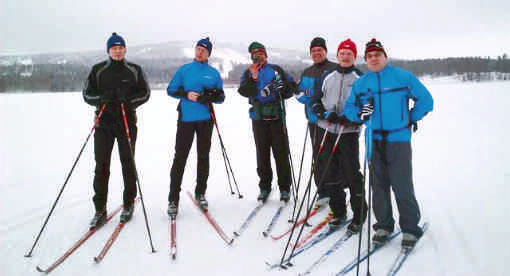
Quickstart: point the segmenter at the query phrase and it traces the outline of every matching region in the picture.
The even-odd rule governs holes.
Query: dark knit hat
[[[354,55],[354,58],[358,57],[357,56],[357,52],[356,45],[352,40],[348,39],[341,42],[338,47],[337,53],[342,49],[347,49],[352,51]]]
[[[327,52],[326,42],[324,38],[320,37],[316,37],[311,41],[310,46],[310,52],[312,48],[318,46],[324,48]]]
[[[382,51],[386,58],[387,56],[387,55],[380,41],[378,41],[374,38],[372,38],[367,44],[366,42],[365,55],[366,58],[367,53],[375,51]]]
[[[210,41],[209,37],[205,37],[207,38],[202,39],[197,42],[196,46],[200,46],[206,48],[208,50],[209,54],[209,56],[211,55],[213,46],[211,42]]]
[[[264,53],[264,54],[267,58],[267,53],[264,45],[258,42],[253,42],[249,45],[248,49],[251,55],[252,56],[257,53],[260,52]]]
[[[107,53],[108,53],[110,48],[114,46],[122,46],[126,47],[126,44],[124,39],[115,32],[114,31],[109,39],[108,38],[107,45]]]

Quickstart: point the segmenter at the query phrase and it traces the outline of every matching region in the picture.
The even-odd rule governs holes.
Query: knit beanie
[[[253,42],[249,45],[248,49],[251,55],[252,56],[257,53],[262,51],[267,58],[267,53],[264,45],[258,42]]]
[[[211,42],[210,41],[209,37],[205,37],[207,38],[202,39],[197,42],[196,46],[200,46],[206,48],[208,50],[209,54],[209,56],[211,55],[213,46]]]
[[[338,47],[337,53],[342,49],[346,49],[351,50],[354,54],[354,58],[358,57],[357,56],[357,52],[356,45],[352,40],[348,39],[341,42]]]
[[[380,41],[378,41],[374,38],[372,38],[367,44],[366,42],[365,55],[366,58],[367,53],[375,51],[382,51],[386,58],[387,56],[387,55]]]
[[[320,37],[316,37],[311,41],[310,46],[310,52],[312,48],[318,46],[323,48],[327,52],[326,42],[324,38]]]
[[[114,31],[109,39],[108,38],[107,45],[107,53],[108,53],[110,48],[114,46],[122,46],[126,47],[126,44],[124,39],[115,32]]]

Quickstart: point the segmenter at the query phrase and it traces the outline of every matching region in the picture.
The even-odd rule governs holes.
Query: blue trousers
[[[395,222],[393,215],[391,201],[391,190],[393,190],[399,214],[399,224],[402,232],[417,235],[418,237],[422,235],[422,230],[418,225],[421,216],[418,204],[415,195],[412,178],[412,152],[410,142],[395,142],[379,141],[373,140],[373,153],[371,163],[372,172],[371,177],[371,181],[373,189],[373,210],[377,221],[373,227],[375,230],[380,229],[384,229],[393,232]]]

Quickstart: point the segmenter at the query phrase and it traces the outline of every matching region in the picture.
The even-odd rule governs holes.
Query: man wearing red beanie
[[[317,162],[317,177],[324,180],[319,186],[324,186],[330,197],[329,205],[334,217],[330,222],[330,227],[337,227],[346,220],[346,197],[345,188],[349,188],[351,207],[354,215],[348,230],[353,233],[359,232],[363,223],[366,219],[367,209],[364,193],[363,177],[360,171],[359,152],[359,139],[360,127],[346,120],[344,114],[344,105],[351,92],[352,84],[363,74],[354,65],[357,52],[355,43],[349,38],[339,44],[337,54],[338,66],[325,74],[316,88],[317,92],[312,109],[318,116],[318,129],[319,137],[326,137],[323,150],[319,155]],[[340,134],[338,150],[333,150],[335,142]]]
[[[354,83],[351,94],[347,100],[345,108],[345,113],[348,119],[360,123],[366,124],[367,150],[367,157],[371,173],[370,184],[373,190],[373,210],[377,222],[372,226],[376,232],[372,239],[376,243],[385,243],[393,232],[395,223],[392,213],[391,191],[393,191],[399,212],[399,224],[403,234],[402,247],[413,247],[424,232],[418,224],[420,220],[420,210],[415,196],[412,177],[412,151],[410,143],[412,132],[416,130],[416,123],[433,109],[433,100],[431,95],[424,85],[410,72],[387,64],[387,55],[381,43],[374,38],[366,44],[365,57],[369,71]]]

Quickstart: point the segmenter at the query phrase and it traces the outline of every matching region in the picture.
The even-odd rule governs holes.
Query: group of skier
[[[433,100],[429,92],[417,78],[409,72],[387,64],[387,54],[381,43],[373,38],[365,46],[364,57],[369,71],[364,74],[354,65],[358,53],[355,43],[350,39],[340,42],[337,51],[338,64],[327,60],[326,40],[317,36],[310,42],[310,54],[314,64],[305,69],[298,83],[280,66],[269,63],[265,46],[258,42],[251,43],[248,48],[252,62],[241,77],[238,93],[247,98],[251,106],[249,110],[255,143],[260,193],[256,199],[265,202],[270,194],[273,176],[270,157],[272,150],[275,163],[281,201],[289,202],[292,179],[288,133],[286,127],[285,100],[293,96],[304,105],[313,149],[314,178],[318,194],[318,206],[324,206],[328,202],[333,216],[329,227],[337,227],[347,219],[347,206],[345,189],[349,189],[353,219],[347,230],[358,233],[367,217],[368,206],[365,199],[364,176],[361,170],[359,154],[359,142],[361,126],[366,124],[367,150],[366,158],[370,173],[370,185],[373,190],[373,209],[376,220],[373,242],[385,242],[394,230],[390,188],[393,189],[400,217],[399,224],[403,234],[403,245],[414,245],[424,232],[419,226],[420,212],[413,188],[411,157],[411,133],[417,129],[417,124],[433,107]],[[96,166],[93,184],[95,193],[93,200],[96,212],[91,222],[91,227],[100,227],[106,219],[106,205],[111,154],[115,139],[117,139],[124,181],[123,208],[120,221],[129,221],[133,214],[135,198],[137,194],[134,153],[137,129],[136,122],[136,108],[149,99],[150,90],[141,67],[126,61],[126,43],[122,37],[114,32],[107,42],[108,59],[93,66],[82,95],[88,104],[96,106],[99,119],[94,137],[94,146]],[[212,103],[221,104],[225,98],[221,76],[208,62],[213,46],[208,37],[196,42],[194,60],[179,67],[167,88],[168,95],[179,100],[175,152],[170,174],[170,191],[168,197],[168,216],[176,217],[179,207],[179,194],[188,155],[196,132],[197,142],[197,175],[195,197],[201,208],[207,211],[208,203],[205,197],[209,172],[209,156],[214,119],[211,115]]]

